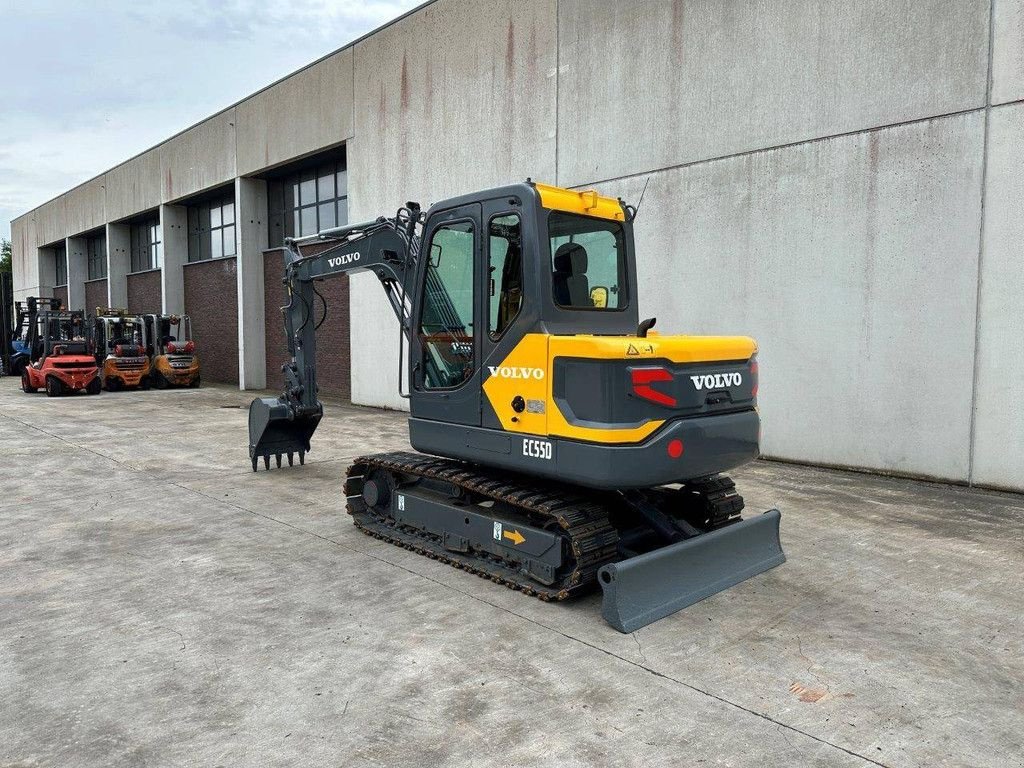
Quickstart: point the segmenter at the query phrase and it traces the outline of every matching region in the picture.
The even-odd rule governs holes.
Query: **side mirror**
[[[598,308],[606,308],[608,303],[609,289],[604,286],[596,286],[591,289],[590,296],[593,307]]]

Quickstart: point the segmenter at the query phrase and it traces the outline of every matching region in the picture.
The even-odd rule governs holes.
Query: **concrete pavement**
[[[55,399],[21,394],[14,379],[0,382],[0,765],[410,765],[1015,766],[1024,753],[1024,496],[763,462],[734,474],[751,510],[780,506],[788,564],[630,635],[620,635],[601,621],[597,595],[566,605],[547,604],[359,534],[343,512],[342,479],[348,460],[362,453],[408,447],[403,414],[329,405],[305,467],[251,473],[246,453],[246,393],[217,387]]]

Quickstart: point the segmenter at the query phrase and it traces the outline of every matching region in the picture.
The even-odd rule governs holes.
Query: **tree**
[[[12,248],[11,241],[5,238],[0,241],[0,272],[12,272]]]

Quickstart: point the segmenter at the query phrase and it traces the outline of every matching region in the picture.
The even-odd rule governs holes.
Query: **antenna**
[[[646,180],[645,179],[645,184],[640,197],[636,206],[633,211],[633,220],[635,220],[638,215],[646,190],[650,180],[650,176],[649,174]]]

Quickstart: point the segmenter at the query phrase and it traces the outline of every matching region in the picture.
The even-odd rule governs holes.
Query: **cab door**
[[[411,383],[410,406],[412,417],[479,427],[481,418],[481,330],[483,323],[479,290],[482,259],[481,205],[474,203],[430,214],[424,229],[417,276],[417,300],[414,307],[410,345]]]

